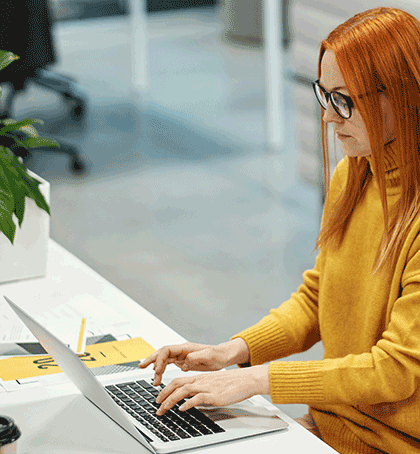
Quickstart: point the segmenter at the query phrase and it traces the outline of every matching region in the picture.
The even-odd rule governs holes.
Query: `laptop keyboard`
[[[195,408],[180,412],[179,407],[185,400],[180,401],[170,410],[161,416],[157,416],[156,411],[160,405],[156,403],[156,398],[160,391],[166,385],[155,387],[143,380],[105,386],[105,388],[116,403],[134,418],[163,441],[166,442],[223,432],[226,431],[209,418],[202,412]]]

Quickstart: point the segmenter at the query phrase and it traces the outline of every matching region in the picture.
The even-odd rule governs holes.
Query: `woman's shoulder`
[[[344,180],[345,184],[348,172],[349,160],[347,156],[345,156],[338,162],[332,174],[331,179],[331,184],[335,183],[336,185],[340,180]]]

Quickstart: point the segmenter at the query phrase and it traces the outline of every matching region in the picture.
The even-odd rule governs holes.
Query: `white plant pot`
[[[50,224],[50,216],[43,210],[37,206],[34,200],[26,197],[24,217],[21,228],[19,228],[17,219],[14,215],[14,221],[17,227],[13,246],[3,233],[0,233],[0,283],[16,280],[44,276],[46,275],[48,244]],[[39,176],[28,170],[29,174],[42,183],[38,187],[49,205],[50,202],[50,184]]]

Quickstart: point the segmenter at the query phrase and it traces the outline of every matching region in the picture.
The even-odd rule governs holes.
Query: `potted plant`
[[[45,274],[46,262],[46,245],[49,235],[49,184],[44,180],[26,169],[21,158],[23,152],[28,153],[31,148],[59,146],[57,142],[48,138],[40,138],[33,125],[43,121],[28,119],[18,121],[8,118],[0,121],[0,282]],[[0,71],[19,58],[11,52],[0,50]],[[39,221],[47,227],[47,237],[44,230],[36,225]],[[36,216],[31,220],[26,220],[34,210]],[[40,242],[45,243],[40,246],[35,245]]]

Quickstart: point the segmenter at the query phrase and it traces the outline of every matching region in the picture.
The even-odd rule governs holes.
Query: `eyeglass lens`
[[[338,110],[340,114],[343,118],[349,118],[350,114],[350,110],[348,105],[345,99],[340,94],[333,92],[331,95],[331,100],[334,105]],[[318,84],[315,85],[315,90],[318,100],[324,109],[327,109],[327,100],[324,91],[320,88]]]

